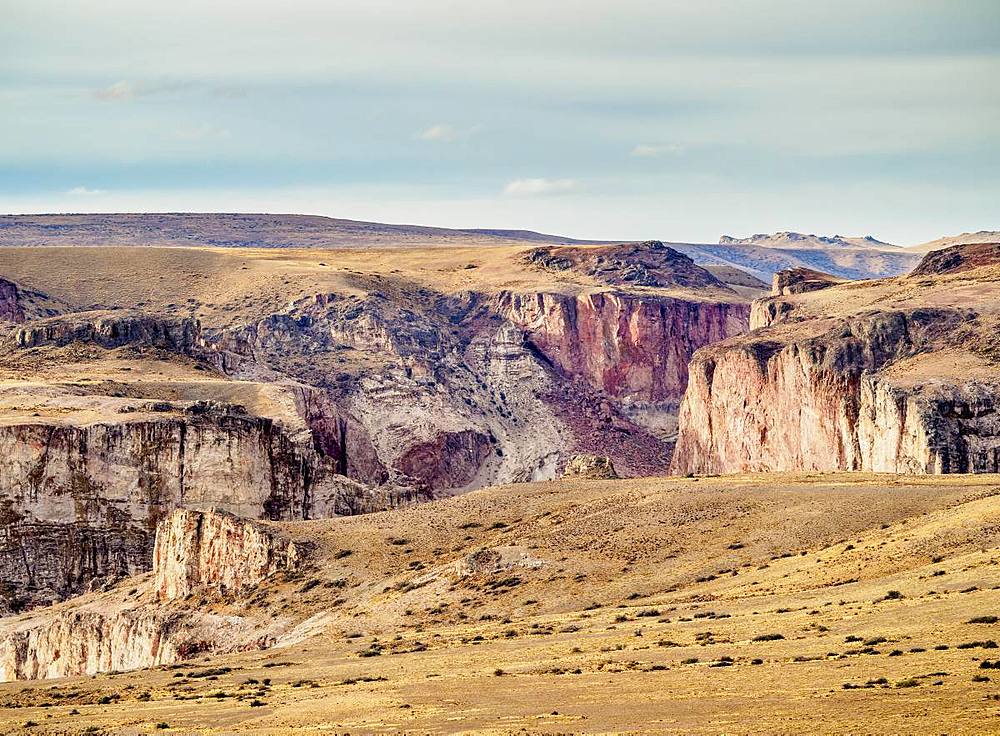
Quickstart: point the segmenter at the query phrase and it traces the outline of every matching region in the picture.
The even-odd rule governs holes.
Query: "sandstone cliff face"
[[[193,404],[177,415],[152,420],[78,426],[44,424],[0,426],[0,451],[4,472],[0,474],[0,522],[0,580],[16,591],[24,606],[84,592],[93,580],[118,578],[150,568],[152,533],[158,521],[178,506],[205,508],[217,506],[245,517],[287,520],[377,510],[413,499],[387,491],[373,491],[339,477],[305,436],[292,435],[278,423],[224,406]]]
[[[968,311],[947,309],[914,309],[868,313],[834,321],[812,336],[794,339],[764,330],[699,351],[692,360],[690,384],[680,411],[681,429],[671,470],[678,474],[806,470],[858,470],[921,473],[964,472],[996,472],[1000,467],[1000,393],[996,384],[934,379],[914,385],[887,371],[900,360],[922,356],[972,318]]]
[[[232,597],[280,572],[296,570],[309,550],[262,526],[226,513],[177,510],[158,525],[153,575],[134,580],[134,594],[121,589],[76,600],[0,622],[0,680],[40,679],[136,669],[179,661],[200,654],[267,648],[280,631],[280,623],[246,619],[239,616],[203,613],[183,605],[182,599],[192,594]]]
[[[572,296],[554,293],[519,294],[513,293],[502,295],[499,312],[524,329],[536,348],[564,374],[583,378],[609,395],[629,402],[674,403],[679,402],[687,383],[687,363],[698,347],[747,331],[749,310],[748,305],[690,301],[666,297],[642,296],[612,292],[599,292]]]
[[[181,599],[198,590],[212,589],[222,595],[239,593],[280,571],[296,571],[309,550],[284,538],[263,526],[217,510],[207,513],[179,508],[159,525],[153,554],[154,590],[161,601]]]

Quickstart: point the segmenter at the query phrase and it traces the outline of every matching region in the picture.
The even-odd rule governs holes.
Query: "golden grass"
[[[0,730],[13,731],[29,719],[54,732],[78,732],[88,725],[152,733],[161,721],[176,732],[282,734],[317,732],[522,733],[989,733],[997,709],[998,679],[978,665],[998,650],[957,647],[962,643],[1000,639],[1000,625],[967,623],[976,616],[1000,614],[997,581],[1000,476],[902,478],[893,476],[788,474],[715,478],[554,482],[493,488],[404,510],[358,517],[282,525],[288,534],[317,541],[316,566],[296,579],[271,581],[251,600],[194,602],[201,608],[234,613],[251,610],[306,623],[277,650],[200,660],[144,672],[0,686]],[[462,576],[455,565],[482,548],[512,550],[544,565]],[[232,668],[208,678],[196,676],[219,665]]]

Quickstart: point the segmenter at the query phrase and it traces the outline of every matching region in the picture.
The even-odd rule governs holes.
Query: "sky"
[[[689,0],[294,0],[274,1],[0,0],[0,213],[188,211],[308,213],[375,221],[460,227],[523,228],[587,238],[715,242],[719,236],[785,230],[876,237],[905,245],[978,229],[1000,229],[1000,2],[996,0]]]

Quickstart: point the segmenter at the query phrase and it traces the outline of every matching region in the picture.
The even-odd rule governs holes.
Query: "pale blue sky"
[[[476,0],[213,2],[0,0],[0,212],[103,211],[272,211],[463,227],[527,228],[585,237],[714,241],[722,233],[738,235],[781,229],[872,235],[895,242],[914,243],[945,234],[1000,226],[1000,3],[995,0],[802,1]]]

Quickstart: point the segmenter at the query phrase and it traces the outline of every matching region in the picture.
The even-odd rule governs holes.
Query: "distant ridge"
[[[418,247],[535,244],[539,243],[566,244],[604,243],[522,230],[466,230],[415,225],[377,223],[312,215],[252,213],[118,213],[112,214],[0,215],[0,246],[92,246],[96,245],[135,246],[294,248]]]
[[[849,237],[837,235],[825,236],[786,231],[769,234],[756,234],[746,238],[738,238],[726,235],[720,236],[719,245],[748,245],[773,248],[794,249],[858,248],[880,250],[895,250],[900,246],[881,241],[870,235],[859,237]]]
[[[981,230],[976,232],[971,232],[953,236],[946,236],[921,244],[908,247],[905,249],[912,252],[924,253],[954,246],[982,243],[1000,243],[1000,231],[993,231]]]
[[[364,249],[564,245],[569,246],[617,244],[635,240],[588,240],[519,229],[456,229],[419,225],[389,224],[313,215],[250,213],[120,213],[92,214],[0,215],[0,246],[80,246]],[[782,269],[802,267],[823,271],[846,279],[868,279],[900,275],[912,269],[919,260],[920,254],[892,246],[872,238],[848,238],[779,233],[740,239],[723,236],[722,243],[680,243],[663,239],[664,244],[692,258],[698,266],[737,269],[769,284],[774,273]]]

